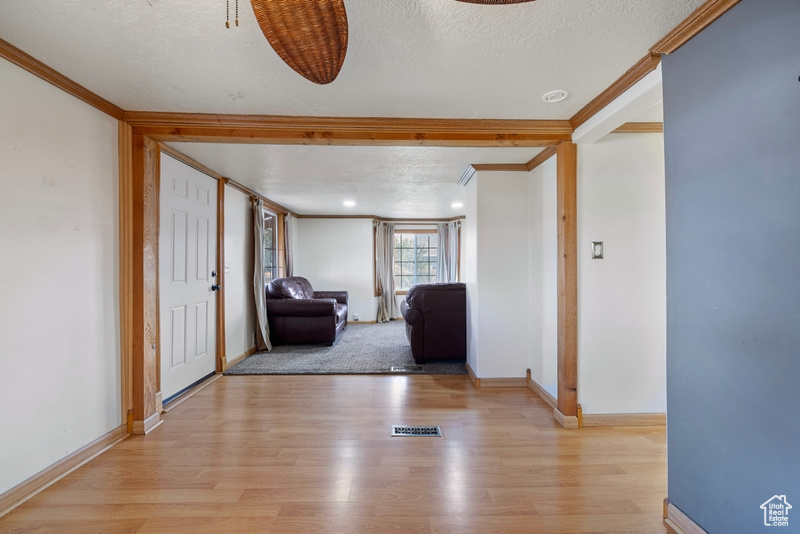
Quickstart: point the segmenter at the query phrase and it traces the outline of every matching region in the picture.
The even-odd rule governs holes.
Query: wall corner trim
[[[127,425],[123,424],[70,454],[4,493],[0,495],[0,518],[37,494],[123,440],[128,437]]]
[[[566,416],[560,411],[556,408],[554,411],[554,418],[557,423],[562,427],[566,429],[578,429],[579,427],[578,416]]]
[[[708,534],[705,530],[700,527],[679,509],[670,502],[668,498],[664,500],[664,523],[674,530],[679,534]]]

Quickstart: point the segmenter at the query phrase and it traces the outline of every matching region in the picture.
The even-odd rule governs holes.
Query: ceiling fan
[[[250,0],[261,30],[272,47],[285,63],[302,76],[316,84],[329,84],[336,78],[344,62],[348,43],[348,23],[344,4],[344,0]],[[466,3],[494,5],[499,4],[514,4],[535,1],[533,0],[455,0]],[[238,23],[238,0],[237,1],[237,25]]]

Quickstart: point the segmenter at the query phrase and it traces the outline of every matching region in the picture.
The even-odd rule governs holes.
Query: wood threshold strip
[[[611,133],[663,133],[663,123],[659,122],[627,122],[616,129]]]
[[[63,458],[40,472],[0,495],[0,518],[12,510],[81,466],[124,439],[128,437],[126,425],[121,425]]]
[[[4,40],[0,38],[0,56],[23,69],[73,96],[118,120],[122,119],[125,113],[123,109],[106,100],[74,81]]]
[[[124,112],[125,121],[132,125],[135,133],[146,135],[160,141],[184,141],[242,143],[301,144],[377,146],[550,146],[571,138],[573,129],[567,120],[532,120],[466,119],[309,117],[297,116],[237,115],[146,112]]]
[[[715,21],[741,1],[742,0],[708,0],[677,26],[663,38],[651,47],[651,53],[656,54],[670,54],[674,52]]]
[[[687,516],[667,499],[664,499],[664,522],[679,534],[709,534]]]
[[[584,123],[651,72],[655,70],[660,62],[662,56],[651,53],[644,57],[613,83],[590,102],[570,119],[570,123],[575,130]]]

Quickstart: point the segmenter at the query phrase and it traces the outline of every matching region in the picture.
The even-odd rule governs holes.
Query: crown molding
[[[663,133],[663,122],[628,122],[623,124],[619,127],[612,131],[612,133]]]
[[[549,147],[541,152],[525,164],[526,170],[530,172],[552,157],[556,155],[558,147]]]
[[[578,128],[600,111],[646,76],[657,68],[661,60],[661,56],[656,54],[649,54],[640,60],[624,74],[596,97],[570,119],[570,123],[574,129]]]
[[[723,15],[742,0],[708,0],[677,26],[663,38],[651,47],[651,54],[670,54],[674,52],[690,40]]]
[[[118,120],[121,120],[124,114],[124,110],[120,108],[55,70],[28,54],[4,40],[0,38],[0,56],[30,73]]]

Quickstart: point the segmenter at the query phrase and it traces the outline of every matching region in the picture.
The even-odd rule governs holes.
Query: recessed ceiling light
[[[347,207],[353,207],[356,205],[355,201],[351,200],[346,200],[342,203]]]
[[[569,96],[568,92],[564,90],[555,90],[547,93],[542,96],[542,101],[549,103],[554,103],[559,102],[565,99]]]
[[[452,208],[459,208],[463,207],[463,202],[461,202],[455,201],[457,202],[453,202],[451,205]]]

